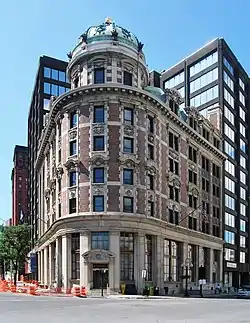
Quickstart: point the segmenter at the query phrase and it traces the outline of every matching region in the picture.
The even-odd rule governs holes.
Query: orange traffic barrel
[[[80,295],[81,297],[81,288],[77,286],[76,286],[72,288],[72,292],[73,296],[79,297]]]
[[[86,297],[87,297],[87,288],[85,287],[81,287],[81,296]]]
[[[36,295],[36,286],[31,284],[30,286],[29,284],[28,290],[28,294],[31,295]]]

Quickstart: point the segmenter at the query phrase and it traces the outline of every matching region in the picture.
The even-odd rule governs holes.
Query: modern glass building
[[[67,62],[62,61],[48,56],[43,56],[39,58],[39,64],[32,96],[28,120],[28,166],[29,170],[28,189],[29,213],[28,211],[29,222],[32,227],[31,240],[33,244],[37,241],[37,220],[35,215],[37,214],[37,199],[39,187],[35,186],[36,174],[34,166],[39,145],[39,140],[46,121],[46,117],[50,109],[50,96],[57,96],[66,92],[71,87],[66,78],[66,74]]]
[[[248,223],[249,219],[249,179],[248,175],[249,165],[248,147],[249,133],[248,127],[249,113],[249,77],[223,38],[218,38],[208,44],[161,74],[161,88],[176,88],[180,93],[183,99],[183,106],[191,106],[195,107],[218,128],[224,133],[224,151],[228,158],[224,166],[224,193],[222,197],[224,208],[224,238],[225,242],[224,255],[224,283],[236,287],[249,282],[249,227]]]

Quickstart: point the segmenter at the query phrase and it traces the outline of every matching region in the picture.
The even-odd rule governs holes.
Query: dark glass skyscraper
[[[67,62],[50,57],[43,56],[39,58],[39,64],[32,96],[28,119],[28,161],[29,177],[28,181],[29,221],[32,228],[31,239],[33,246],[37,240],[37,221],[36,217],[37,213],[37,204],[39,188],[33,184],[37,182],[34,164],[36,160],[40,137],[45,123],[46,123],[46,116],[50,110],[50,96],[57,96],[66,92],[71,87],[67,80],[66,74]]]
[[[195,107],[218,128],[222,131],[224,138],[224,152],[227,157],[224,167],[224,193],[222,197],[223,201],[223,221],[225,245],[224,252],[224,283],[235,287],[249,283],[250,260],[249,253],[249,192],[249,155],[248,151],[249,133],[249,77],[223,38],[218,38],[184,59],[180,62],[162,73],[160,79],[162,88],[177,88],[183,99],[182,106],[191,106]],[[212,222],[214,217],[213,210],[209,209]],[[211,184],[210,190],[214,189]]]

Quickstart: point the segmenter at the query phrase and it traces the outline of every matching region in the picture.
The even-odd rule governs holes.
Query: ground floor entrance
[[[97,289],[106,288],[109,283],[109,277],[108,264],[93,264],[93,289]]]

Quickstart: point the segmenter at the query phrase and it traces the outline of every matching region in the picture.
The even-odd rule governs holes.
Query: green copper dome
[[[86,44],[90,44],[103,41],[107,41],[109,40],[121,42],[125,44],[134,48],[135,50],[142,51],[143,45],[142,43],[138,41],[137,37],[132,33],[126,29],[122,27],[117,25],[109,18],[107,18],[104,23],[103,23],[99,25],[89,27],[85,33],[84,33],[80,36],[80,40],[81,42],[85,42]]]

